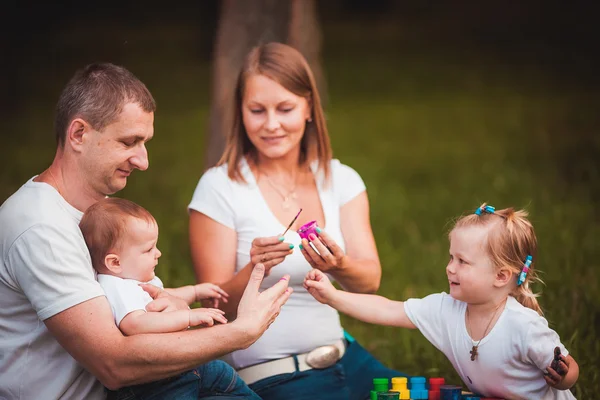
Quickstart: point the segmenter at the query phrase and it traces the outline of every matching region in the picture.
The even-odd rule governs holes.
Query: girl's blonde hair
[[[225,149],[217,165],[228,164],[228,176],[232,179],[241,182],[245,181],[240,170],[240,162],[243,156],[247,156],[256,162],[256,149],[247,136],[242,117],[242,103],[246,85],[248,78],[255,75],[262,75],[278,83],[286,89],[298,96],[306,98],[311,106],[311,122],[307,122],[304,135],[301,141],[300,158],[299,163],[303,164],[318,160],[318,166],[328,181],[330,174],[330,161],[332,157],[332,152],[323,110],[315,79],[307,61],[299,51],[287,45],[274,42],[254,47],[247,56],[239,75],[235,91],[233,127],[227,134]]]
[[[507,208],[490,213],[485,211],[486,202],[480,207],[481,213],[468,215],[459,218],[455,224],[453,230],[461,227],[490,225],[486,246],[486,250],[495,268],[507,267],[518,277],[522,270],[526,259],[529,254],[533,258],[525,279],[521,285],[515,286],[511,293],[524,306],[530,308],[542,315],[544,314],[536,298],[540,295],[531,291],[530,284],[537,282],[542,282],[538,276],[535,268],[537,251],[537,239],[531,222],[527,219],[528,213],[523,210],[516,211],[512,208]]]

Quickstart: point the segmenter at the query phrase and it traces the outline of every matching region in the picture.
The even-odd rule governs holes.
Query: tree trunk
[[[321,35],[317,18],[315,0],[223,0],[221,4],[220,19],[217,30],[213,64],[212,97],[209,124],[208,143],[205,155],[205,167],[209,168],[217,162],[223,152],[226,132],[231,129],[233,117],[233,97],[238,74],[244,59],[250,50],[257,45],[274,41],[288,44],[298,49],[306,58],[313,70],[322,98],[325,94],[324,77],[320,62]]]

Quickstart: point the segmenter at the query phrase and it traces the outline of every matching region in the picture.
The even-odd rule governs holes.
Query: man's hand
[[[146,305],[146,310],[150,312],[165,312],[177,310],[187,310],[189,307],[185,300],[175,296],[173,296],[164,290],[151,284],[140,284],[140,287],[150,295],[154,300]]]
[[[281,308],[288,299],[294,289],[288,287],[290,276],[286,275],[277,283],[270,288],[262,292],[259,292],[260,285],[264,277],[265,271],[265,266],[259,262],[254,268],[238,307],[237,318],[234,323],[242,325],[247,332],[249,332],[253,339],[251,344],[259,338],[274,321],[279,314]]]

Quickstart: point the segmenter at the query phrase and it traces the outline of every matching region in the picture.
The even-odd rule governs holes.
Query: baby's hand
[[[215,322],[219,322],[225,324],[227,323],[227,319],[224,317],[224,313],[222,310],[210,308],[198,308],[194,309],[189,309],[189,326],[213,326]]]
[[[312,269],[306,276],[303,285],[304,287],[315,299],[324,304],[328,304],[337,290],[332,284],[327,276],[321,271],[317,269]]]
[[[544,374],[544,378],[549,386],[553,387],[557,387],[562,381],[567,374],[569,370],[569,365],[570,361],[561,354],[559,347],[556,347],[554,351],[554,359],[551,364],[551,365],[547,367],[546,373]]]
[[[199,301],[208,299],[212,299],[212,307],[217,308],[219,304],[219,300],[221,300],[227,304],[229,295],[222,289],[218,286],[214,284],[210,283],[204,283],[202,284],[197,284],[194,286],[195,294],[196,301]]]

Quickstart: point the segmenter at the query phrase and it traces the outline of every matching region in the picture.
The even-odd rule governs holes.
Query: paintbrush
[[[301,207],[299,211],[294,218],[290,223],[286,229],[281,236],[283,237],[285,234],[291,227],[297,219],[300,214],[302,210],[302,208]]]

